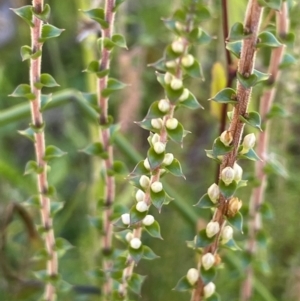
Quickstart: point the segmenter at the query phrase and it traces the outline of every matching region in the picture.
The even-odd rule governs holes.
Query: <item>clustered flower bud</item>
[[[153,135],[152,134],[151,142],[153,145],[157,142],[161,141],[160,140],[160,135],[156,133]]]
[[[190,269],[189,269],[186,276],[188,281],[191,285],[193,285],[198,281],[199,277],[199,273],[197,269],[193,268],[192,268]]]
[[[165,113],[169,111],[170,107],[170,105],[169,101],[165,99],[161,99],[158,103],[158,108],[161,112]],[[169,84],[171,81],[170,79],[170,81]]]
[[[220,136],[220,140],[225,146],[229,146],[233,140],[233,136],[231,132],[232,131],[227,131],[227,130],[223,132],[222,133]]]
[[[169,68],[175,68],[177,64],[175,60],[170,60],[172,61],[167,61],[166,63],[166,67]]]
[[[130,244],[131,248],[135,249],[139,249],[141,247],[142,243],[140,239],[135,237],[136,238],[132,238],[130,242]]]
[[[211,297],[215,292],[215,288],[216,288],[215,284],[213,282],[209,282],[206,286],[205,284],[203,291],[204,289],[204,297],[207,298]]]
[[[203,255],[201,259],[202,265],[205,270],[208,270],[214,265],[215,261],[215,256],[211,253],[207,253]]]
[[[216,203],[219,198],[220,190],[218,185],[214,183],[209,187],[207,192],[210,199],[213,203]]]
[[[165,144],[159,141],[160,142],[155,142],[153,146],[154,150],[157,154],[160,154],[164,152],[165,150]]]
[[[195,60],[193,56],[190,54],[185,55],[182,59],[182,61],[181,61],[183,66],[185,67],[189,67],[193,65]]]
[[[233,170],[234,168],[235,175],[234,179],[236,182],[240,182],[238,181],[242,180],[243,168],[242,170],[241,166],[236,163],[234,163]]]
[[[185,25],[184,24],[177,21],[176,20],[175,25],[176,29],[180,31],[184,31],[185,29]]]
[[[232,239],[233,235],[233,228],[231,226],[227,225],[222,229],[221,238],[222,236],[222,243],[225,244]]]
[[[140,188],[139,191],[138,189],[135,195],[136,201],[139,202],[143,201],[145,197],[145,195],[144,190],[143,192]]]
[[[225,214],[229,217],[231,217],[235,216],[242,206],[242,201],[240,200],[236,197],[233,197],[229,200],[227,214]]]
[[[175,118],[169,118],[166,123],[166,127],[171,130],[173,130],[177,128],[178,124],[178,120]]]
[[[151,166],[150,168],[150,164],[148,158],[146,158],[143,163],[144,167],[148,170],[150,170]]]
[[[144,212],[148,210],[149,207],[145,201],[141,201],[137,203],[136,206],[136,210],[140,212]]]
[[[158,181],[156,181],[151,184],[151,189],[154,193],[158,193],[158,192],[162,191],[163,187],[162,183]]]
[[[124,213],[126,214],[122,214],[121,217],[122,223],[125,225],[129,225],[130,223],[130,214],[128,213]]]
[[[234,179],[235,175],[234,169],[230,167],[226,167],[222,170],[221,174],[221,178],[223,182],[224,182],[226,186],[227,185],[231,184]]]
[[[144,175],[142,175],[139,181],[139,184],[144,188],[148,188],[150,184],[150,180],[149,177],[148,177]]]
[[[243,145],[243,149],[242,152],[245,153],[246,153],[255,146],[256,138],[254,134],[252,133],[247,135],[246,135],[243,140],[242,147]]]
[[[186,100],[187,98],[188,100],[189,94],[189,90],[185,88],[183,91],[183,92],[179,98],[178,100],[181,102]]]
[[[151,122],[151,126],[156,129],[161,129],[163,126],[163,120],[160,118],[155,118],[157,119],[152,119]]]
[[[149,226],[153,224],[155,220],[153,216],[151,215],[146,215],[142,222],[144,224],[142,225]]]
[[[129,242],[132,240],[133,236],[132,232],[128,232],[125,237],[126,241]]]
[[[166,72],[164,76],[164,80],[166,84],[170,84],[172,79],[173,79],[173,75],[171,73],[167,72]]]
[[[216,221],[212,221],[208,223],[206,227],[206,233],[207,237],[211,238],[212,237],[217,234],[220,230],[220,226],[218,222]]]
[[[166,153],[163,161],[163,164],[167,165],[165,166],[171,165],[174,159],[174,155],[171,153]]]
[[[182,53],[184,50],[184,44],[182,40],[183,39],[179,39],[177,40],[173,42],[172,42],[171,46],[172,50],[176,53]]]
[[[182,88],[183,86],[182,80],[175,77],[173,77],[173,79],[171,81],[170,85],[173,90],[178,90]]]

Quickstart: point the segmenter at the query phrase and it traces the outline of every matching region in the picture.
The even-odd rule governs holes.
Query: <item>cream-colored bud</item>
[[[168,72],[166,72],[164,76],[164,81],[166,84],[170,84],[174,76],[170,73]]]
[[[169,101],[165,99],[161,99],[158,104],[158,108],[161,112],[165,113],[169,111],[170,109],[170,103]]]
[[[130,244],[131,248],[135,249],[139,249],[141,247],[142,243],[140,239],[135,237],[136,238],[132,238],[130,242]]]
[[[223,132],[222,133],[220,136],[220,140],[225,146],[229,146],[233,140],[233,136],[231,132],[232,131],[227,131],[227,130]]]
[[[136,210],[140,212],[144,212],[148,210],[149,207],[145,201],[141,201],[137,203],[136,206]]]
[[[241,166],[236,163],[234,163],[233,170],[234,168],[235,175],[234,179],[237,183],[238,182],[242,179],[243,172],[243,168],[242,170]]]
[[[205,270],[208,270],[214,265],[215,261],[215,256],[211,253],[207,253],[203,255],[201,259],[202,265]]]
[[[186,100],[187,98],[188,100],[189,94],[189,90],[186,88],[184,88],[183,92],[179,98],[178,100],[181,102]]]
[[[163,163],[164,164],[168,166],[168,165],[172,164],[172,163],[174,159],[174,155],[171,153],[166,153],[164,158]]]
[[[163,186],[161,182],[157,181],[156,181],[152,183],[151,186],[151,190],[155,193],[157,193],[163,190]]]
[[[240,200],[236,197],[233,197],[229,200],[227,214],[225,214],[229,217],[231,217],[235,216],[242,206],[242,201]]]
[[[175,60],[170,60],[172,61],[168,61],[165,63],[167,68],[174,68],[178,65],[177,64]]]
[[[198,281],[199,277],[199,273],[197,269],[193,268],[192,268],[190,269],[189,269],[186,276],[188,281],[191,285],[193,285]]]
[[[161,129],[163,125],[163,120],[160,118],[154,118],[156,119],[152,119],[151,122],[152,127],[156,129]]]
[[[184,50],[184,44],[182,40],[180,39],[177,40],[173,42],[172,42],[171,46],[172,50],[176,53],[182,53]]]
[[[217,234],[220,230],[220,226],[218,222],[216,221],[214,222],[212,221],[208,223],[206,227],[206,233],[207,237],[211,238],[212,237]]]
[[[178,120],[175,118],[169,118],[166,123],[166,127],[171,130],[173,130],[177,128],[178,124]]]
[[[150,170],[151,166],[150,168],[150,164],[148,158],[146,158],[143,162],[144,167],[148,170]]]
[[[219,198],[220,190],[218,185],[214,183],[209,187],[207,192],[210,199],[213,203],[216,203]]]
[[[164,152],[165,150],[165,144],[161,142],[155,142],[153,146],[154,150],[157,154],[160,154]]]
[[[146,215],[142,222],[143,224],[143,225],[147,226],[151,226],[154,222],[155,220],[153,216],[151,215]]]
[[[125,225],[129,225],[130,223],[130,214],[128,213],[124,213],[126,214],[122,214],[121,217],[122,223]]]
[[[185,26],[184,24],[177,21],[176,20],[175,25],[176,29],[179,31],[184,31],[186,27]]]
[[[221,174],[221,178],[225,184],[226,185],[227,185],[231,184],[234,179],[235,175],[234,169],[230,167],[226,167],[222,170]]]
[[[156,133],[152,136],[151,141],[151,143],[154,144],[155,144],[155,143],[160,141],[160,135]]]
[[[222,236],[222,243],[225,244],[230,240],[232,239],[233,235],[233,228],[231,226],[227,225],[222,229],[221,238]]]
[[[193,56],[194,55],[188,54],[186,55],[182,58],[182,62],[181,60],[183,66],[185,67],[189,67],[193,65],[195,60]]]
[[[125,237],[126,241],[129,242],[133,239],[133,235],[132,232],[128,232]]]
[[[204,289],[204,297],[207,298],[211,297],[215,292],[215,288],[216,288],[215,284],[213,282],[209,282],[206,286],[205,284],[203,291]]]
[[[139,202],[143,201],[145,197],[145,195],[144,191],[143,191],[139,189],[139,191],[138,189],[135,195],[136,201]]]
[[[242,143],[244,150],[248,150],[253,148],[255,146],[256,138],[254,134],[252,133],[247,135],[246,135],[243,140],[243,145]]]
[[[139,184],[144,188],[148,188],[150,184],[150,180],[149,177],[148,177],[144,175],[142,175],[139,181]]]
[[[174,77],[171,81],[170,85],[173,90],[178,90],[182,88],[183,87],[183,83],[182,80]]]

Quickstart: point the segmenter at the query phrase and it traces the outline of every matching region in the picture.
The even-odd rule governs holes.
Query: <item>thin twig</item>
[[[260,113],[262,120],[266,121],[266,124],[265,130],[258,135],[257,153],[259,157],[263,159],[263,161],[257,161],[255,165],[255,177],[261,184],[257,187],[253,189],[249,207],[249,238],[247,244],[247,250],[250,254],[254,254],[256,251],[256,234],[261,228],[261,218],[259,210],[261,205],[263,202],[267,179],[264,169],[266,162],[268,150],[268,139],[270,128],[270,123],[266,120],[266,116],[270,109],[273,102],[277,90],[274,84],[277,82],[280,75],[280,71],[279,67],[284,53],[284,46],[273,49],[269,66],[269,74],[271,74],[269,81],[273,88],[266,89],[261,98],[260,105]],[[281,11],[276,13],[277,21],[277,32],[279,36],[284,37],[288,31],[288,14],[287,3],[283,2]],[[246,276],[241,289],[241,300],[246,301],[250,300],[252,294],[253,280],[253,274],[254,272],[251,263],[246,270]]]

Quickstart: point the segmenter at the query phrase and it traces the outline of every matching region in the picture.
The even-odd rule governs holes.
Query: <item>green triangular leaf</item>
[[[156,207],[159,211],[160,212],[163,205],[165,201],[166,196],[164,190],[160,191],[161,192],[156,193],[151,190],[150,191],[150,196],[152,204]]]
[[[34,134],[35,134],[33,130],[30,127],[28,128],[27,129],[22,131],[18,131],[18,133],[24,136],[30,140],[34,142],[35,142]]]
[[[203,195],[200,199],[198,203],[193,206],[195,206],[199,208],[200,208],[207,209],[205,208],[209,209],[215,206],[215,205],[210,199],[207,193]]]
[[[67,239],[61,238],[56,238],[55,247],[55,248],[57,252],[59,257],[61,257],[69,250],[75,247],[66,240]]]
[[[131,277],[127,282],[129,289],[138,295],[142,294],[141,293],[141,288],[144,281],[146,277],[147,276],[138,275],[140,274],[133,273]]]
[[[27,84],[20,84],[13,92],[13,93],[8,96],[13,97],[23,97],[28,99],[29,100],[34,100],[35,98],[35,96],[32,92],[31,94],[31,89],[29,85]]]
[[[233,89],[229,88],[225,88],[219,92],[213,97],[207,100],[213,100],[217,102],[218,103],[226,103],[237,104],[236,95],[236,91]]]
[[[256,47],[260,48],[263,47],[267,47],[274,48],[281,47],[283,44],[279,42],[275,36],[270,32],[264,31],[265,32],[261,32],[258,36],[258,41],[259,41],[256,45]]]
[[[221,180],[219,182],[219,187],[221,192],[224,196],[227,199],[231,197],[235,192],[237,188],[237,184],[234,180],[231,184],[227,185]]]
[[[35,13],[35,12],[33,9],[33,14],[38,18],[45,22],[48,22],[49,16],[50,18],[51,9],[49,5],[47,4],[46,4],[42,12],[38,14],[39,13]]]
[[[203,80],[204,80],[204,78],[201,65],[200,64],[196,59],[193,64],[191,66],[187,67],[183,67],[183,68],[189,76],[195,78],[199,78]]]
[[[185,135],[184,134],[184,129],[181,123],[178,123],[178,126],[174,129],[170,129],[166,128],[167,133],[169,138],[173,141],[181,144]]]
[[[149,147],[151,148],[148,151],[147,156],[151,169],[153,170],[160,166],[164,160],[165,152],[158,154],[154,151],[153,147]]]
[[[229,41],[234,41],[241,40],[250,35],[245,34],[244,27],[242,23],[238,22],[236,22],[236,23],[232,25],[228,38]]]
[[[153,221],[155,222],[149,226],[144,226],[146,230],[151,236],[156,238],[163,239],[160,232],[160,226],[158,222],[157,221]]]
[[[236,214],[232,217],[228,218],[227,221],[235,228],[242,233],[243,233],[243,217],[241,213],[240,212],[236,212],[238,213]]]
[[[275,10],[279,11],[281,8],[282,4],[282,0],[258,0],[259,5],[261,6],[268,7]]]
[[[16,9],[11,9],[11,10],[25,21],[30,27],[34,27],[34,25],[32,21],[33,14],[33,10],[31,5],[27,5]]]
[[[60,36],[60,35],[64,30],[65,29],[60,29],[52,25],[48,24],[44,24],[42,28],[41,38],[40,36],[39,41],[40,42],[44,42],[48,40],[49,39],[54,38]]]
[[[189,91],[189,95],[187,99],[183,101],[180,101],[178,104],[178,106],[183,106],[187,108],[192,109],[192,110],[202,108],[203,110],[203,106],[201,106],[194,95],[190,92]]]
[[[220,139],[221,138],[216,138],[214,142],[212,152],[213,152],[213,156],[216,157],[224,155],[230,152],[233,148],[233,146],[227,146],[222,143]]]
[[[143,248],[143,259],[149,260],[153,260],[161,257],[159,256],[157,256],[150,247],[144,245],[142,246]]]
[[[262,131],[261,126],[261,118],[259,113],[254,111],[254,112],[247,113],[247,115],[246,117],[240,116],[239,117],[240,120],[245,123],[249,125]]]
[[[126,87],[127,85],[118,80],[113,78],[109,78],[108,80],[107,87],[101,92],[102,96],[107,97],[114,92],[122,89]]]
[[[226,43],[226,49],[228,50],[235,56],[239,59],[240,57],[242,46],[242,41],[237,41],[233,42],[230,42]]]
[[[57,158],[64,156],[67,153],[55,146],[51,145],[46,147],[45,155],[43,159],[46,161],[49,161],[50,159]]]
[[[166,166],[166,164],[164,167],[165,169],[175,176],[179,177],[183,177],[185,180],[185,177],[182,171],[181,165],[179,161],[178,160],[174,158],[171,164]]]
[[[201,272],[201,276],[202,280],[204,283],[204,284],[208,284],[208,283],[213,281],[216,276],[217,273],[215,268],[213,267],[209,268],[211,269],[205,270],[202,265],[200,272]]]
[[[102,28],[106,29],[110,26],[109,25],[107,21],[105,21],[105,14],[104,9],[100,8],[94,8],[96,9],[86,10],[88,11],[83,11],[88,17],[97,22],[101,25]]]
[[[41,74],[40,78],[40,82],[36,82],[35,85],[36,88],[40,89],[45,86],[46,87],[55,87],[59,86],[55,80],[50,74],[44,73],[45,74]]]
[[[207,237],[206,230],[204,229],[200,231],[199,231],[196,237],[196,240],[195,245],[197,248],[201,248],[205,247],[209,245],[214,241],[215,237],[210,237],[212,238]]]
[[[193,289],[194,286],[189,283],[189,281],[188,281],[186,276],[185,276],[181,278],[178,282],[173,290],[181,292],[186,291]]]
[[[134,205],[130,210],[130,225],[132,225],[143,220],[146,215],[147,215],[148,211],[142,212],[140,212],[136,210],[136,206]]]

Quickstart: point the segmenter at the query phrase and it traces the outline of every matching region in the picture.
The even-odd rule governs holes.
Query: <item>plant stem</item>
[[[258,135],[257,153],[259,157],[263,159],[263,161],[257,161],[255,165],[255,177],[261,184],[257,187],[253,189],[249,207],[249,238],[247,244],[247,250],[250,254],[254,254],[256,251],[256,233],[260,230],[262,226],[261,224],[260,207],[263,202],[267,179],[264,169],[266,162],[268,150],[268,142],[270,126],[270,122],[266,120],[266,116],[270,109],[276,93],[276,87],[274,86],[272,88],[266,89],[261,98],[260,105],[260,113],[262,120],[266,121],[265,126],[266,124],[265,130]],[[271,74],[269,81],[270,85],[274,85],[277,82],[280,75],[279,65],[281,63],[284,52],[284,46],[273,49],[269,66],[269,74]],[[288,31],[288,12],[287,3],[283,2],[281,11],[276,13],[277,28],[277,32],[280,37],[285,37]],[[246,276],[241,289],[241,301],[247,301],[251,299],[253,287],[253,274],[254,272],[251,263],[246,270]]]
[[[47,261],[47,273],[49,277],[53,277],[57,275],[58,271],[58,262],[57,253],[55,250],[55,239],[53,227],[53,222],[50,211],[50,200],[47,196],[48,189],[47,170],[47,162],[45,162],[43,158],[45,154],[45,139],[43,127],[43,117],[40,111],[41,101],[41,90],[35,87],[35,83],[40,82],[41,68],[41,55],[36,59],[30,59],[30,80],[31,92],[35,95],[35,99],[30,102],[31,106],[31,111],[32,123],[35,128],[40,129],[40,131],[35,132],[35,140],[34,144],[38,168],[41,168],[42,172],[37,174],[38,189],[41,207],[40,212],[41,213],[42,225],[45,231],[44,238],[45,236],[45,244],[49,259]],[[34,27],[31,28],[31,42],[32,54],[42,50],[42,43],[39,42],[39,38],[41,34],[42,25],[42,21],[35,16],[33,16]],[[45,288],[44,298],[48,301],[52,301],[55,300],[55,295],[56,289],[52,284],[48,282]],[[33,0],[33,10],[37,13],[41,13],[43,9],[43,0]]]
[[[238,71],[241,75],[248,77],[252,74],[255,62],[257,37],[261,19],[262,11],[262,7],[260,7],[257,0],[249,0],[245,18],[244,29],[249,36],[243,39],[241,55],[238,67]],[[247,88],[238,82],[237,85],[237,103],[234,109],[234,113],[229,128],[233,136],[233,150],[224,156],[221,166],[219,177],[221,177],[222,170],[226,167],[233,167],[234,164],[237,158],[237,154],[244,127],[244,123],[240,122],[239,115],[243,116],[246,114],[251,94],[252,88]],[[215,241],[204,249],[204,254],[209,252],[215,255],[218,249],[221,232],[226,222],[224,216],[226,214],[228,206],[228,200],[221,193],[220,195],[219,207],[217,207],[213,217],[213,221],[217,221],[220,226],[220,230],[216,235]],[[195,289],[193,291],[191,301],[199,301],[203,300],[204,291],[203,293],[204,284],[201,279],[199,279]]]
[[[102,91],[107,87],[108,79],[108,74],[107,76],[97,79],[98,95],[98,105],[101,111],[99,118],[100,128],[99,133],[104,149],[108,153],[108,158],[104,160],[104,169],[105,167],[104,178],[105,185],[104,198],[103,225],[102,250],[105,257],[103,261],[103,271],[108,272],[112,267],[112,262],[107,255],[110,255],[112,251],[112,234],[113,236],[111,219],[112,211],[112,206],[115,196],[115,181],[114,176],[108,174],[113,166],[113,147],[110,142],[110,131],[108,126],[109,122],[108,113],[108,102],[109,98],[102,95]],[[115,5],[115,0],[105,0],[105,20],[108,24],[108,28],[104,29],[104,28],[101,29],[103,40],[106,38],[111,39],[114,25],[114,16],[115,14],[113,10]],[[105,70],[109,70],[110,66],[110,55],[111,51],[104,47],[104,43],[102,41],[102,56],[100,60],[100,71]],[[103,286],[103,295],[107,297],[111,295],[112,291],[112,278],[107,277]]]

